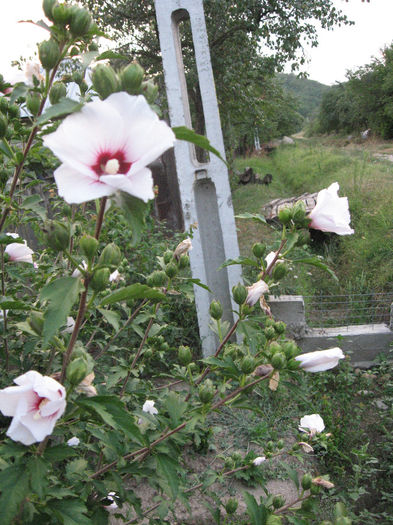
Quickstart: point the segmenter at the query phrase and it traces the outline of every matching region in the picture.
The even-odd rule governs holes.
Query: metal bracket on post
[[[233,310],[238,308],[231,298],[231,290],[234,285],[242,281],[240,264],[217,270],[229,258],[233,259],[239,257],[239,251],[227,167],[219,158],[211,154],[209,161],[202,163],[198,162],[193,145],[183,141],[178,141],[175,146],[175,158],[186,231],[194,223],[199,224],[193,236],[193,249],[190,253],[191,268],[193,277],[208,285],[212,294],[195,285],[195,298],[204,357],[213,354],[217,345],[217,338],[209,327],[210,318],[209,308],[212,298],[221,301],[224,312],[223,319],[233,323],[234,317]],[[225,152],[219,116],[206,29],[202,0],[155,0],[155,4],[165,78],[171,125],[192,127],[179,32],[179,23],[186,18],[190,20],[207,137],[212,145],[225,159]]]

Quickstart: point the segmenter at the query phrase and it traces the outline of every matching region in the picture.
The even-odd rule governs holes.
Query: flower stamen
[[[120,164],[118,159],[114,158],[108,160],[105,165],[101,165],[102,171],[107,174],[112,175],[116,174],[119,172]]]

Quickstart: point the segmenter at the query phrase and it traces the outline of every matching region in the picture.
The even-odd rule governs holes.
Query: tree
[[[228,134],[226,130],[232,130],[233,139],[238,139],[235,122],[237,114],[241,114],[249,126],[261,125],[261,113],[266,114],[263,101],[267,98],[254,99],[253,86],[262,86],[276,71],[280,71],[286,63],[290,62],[294,71],[304,64],[303,45],[317,46],[318,40],[318,25],[324,28],[331,28],[337,24],[350,23],[346,17],[333,6],[332,0],[239,0],[204,0],[204,6],[214,74],[224,132],[228,143]],[[153,0],[82,0],[84,4],[92,10],[101,27],[110,32],[119,43],[120,50],[138,60],[150,75],[160,75],[162,68]],[[199,87],[196,78],[192,41],[188,25],[184,21],[182,29],[182,46],[194,126],[197,132],[203,133],[204,127],[200,105]]]

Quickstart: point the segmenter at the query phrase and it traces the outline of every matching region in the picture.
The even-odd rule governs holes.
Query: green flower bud
[[[68,21],[69,15],[69,10],[66,4],[55,4],[52,9],[52,14],[54,23],[65,26]]]
[[[269,441],[266,445],[265,449],[270,452],[274,450],[275,446],[273,441]]]
[[[79,37],[87,34],[92,24],[92,19],[90,13],[85,9],[81,8],[73,11],[71,17],[70,26],[70,30],[73,36]]]
[[[103,100],[113,93],[118,91],[119,85],[116,73],[110,65],[98,64],[94,70],[92,76],[92,82],[95,90]]]
[[[47,236],[47,240],[48,244],[53,250],[58,251],[62,251],[68,249],[70,241],[70,231],[69,226],[65,224],[58,221],[50,221]]]
[[[15,104],[13,104],[8,107],[8,112],[10,117],[13,118],[19,118],[20,114],[20,108]]]
[[[252,252],[254,256],[258,258],[262,258],[264,255],[266,251],[266,245],[262,243],[255,243],[252,248]]]
[[[282,523],[282,518],[279,516],[272,514],[267,518],[266,523],[266,525],[281,525]]]
[[[288,359],[295,357],[299,353],[299,349],[294,341],[288,341],[284,343],[283,343],[282,347],[285,355]]]
[[[179,269],[183,269],[189,266],[189,256],[185,254],[182,254],[179,259],[178,264]]]
[[[69,364],[66,371],[66,378],[71,384],[75,386],[80,384],[87,375],[87,363],[83,358],[79,357],[72,360]]]
[[[274,341],[270,343],[268,349],[270,354],[273,355],[277,353],[282,351],[282,347],[279,342]]]
[[[28,94],[26,100],[26,104],[27,108],[32,115],[35,116],[38,114],[40,108],[41,102],[41,97],[39,93],[38,93],[33,92]]]
[[[248,375],[249,374],[250,374],[254,371],[256,366],[256,362],[254,357],[250,355],[246,355],[243,359],[240,364],[240,367],[243,373]]]
[[[264,330],[263,332],[267,340],[270,340],[276,337],[276,332],[273,326],[267,326]]]
[[[73,81],[74,82],[80,86],[84,79],[84,77],[81,71],[74,71],[72,75],[72,79]]]
[[[142,90],[142,93],[145,97],[148,103],[153,103],[156,99],[158,92],[158,86],[157,86],[150,80],[148,81],[142,82],[141,86]]]
[[[6,117],[4,115],[0,114],[0,139],[4,138],[5,137],[7,132],[8,124]]]
[[[277,509],[285,505],[285,498],[281,495],[276,495],[273,499],[273,506],[276,510]]]
[[[44,322],[43,315],[41,312],[37,312],[31,311],[30,316],[27,320],[28,323],[31,328],[37,335],[41,336],[42,334]]]
[[[278,213],[278,218],[281,223],[285,225],[286,225],[291,221],[292,217],[292,210],[289,208],[282,208]]]
[[[281,335],[285,332],[286,328],[286,324],[283,321],[279,321],[274,324],[274,328],[279,335]]]
[[[43,0],[43,4],[42,7],[45,15],[49,20],[53,21],[53,7],[56,5],[57,1],[58,0]]]
[[[284,354],[280,352],[278,352],[273,355],[271,359],[271,363],[274,368],[278,370],[282,369],[286,364],[286,359]]]
[[[52,39],[44,41],[40,44],[38,49],[39,57],[41,63],[44,69],[48,71],[52,69],[57,63],[60,58],[60,52],[58,44]]]
[[[81,251],[85,256],[89,262],[91,262],[96,254],[98,246],[98,240],[93,237],[89,235],[84,235],[80,240],[80,247]]]
[[[153,352],[152,349],[149,348],[145,350],[143,354],[145,358],[149,358],[153,356]]]
[[[178,274],[178,269],[177,265],[173,263],[170,263],[166,265],[165,270],[166,275],[171,279],[176,276],[177,272]]]
[[[210,379],[206,379],[204,383],[200,385],[198,393],[199,393],[199,398],[202,403],[205,404],[209,403],[213,398],[215,393],[214,385]]]
[[[158,271],[154,271],[151,275],[152,279],[152,286],[156,287],[160,287],[164,286],[167,282],[168,278],[165,272],[160,270],[156,270]]]
[[[109,268],[100,268],[96,270],[95,270],[92,278],[90,282],[91,287],[95,292],[99,292],[104,290],[108,286],[109,280],[110,272]]]
[[[168,343],[164,341],[165,342],[160,343],[160,350],[164,352],[167,352],[170,348]]]
[[[312,477],[310,474],[306,473],[303,477],[301,481],[302,488],[305,490],[307,490],[311,488],[312,484]]]
[[[277,444],[277,448],[281,450],[284,446],[284,442],[281,438],[280,440],[278,440]]]
[[[209,312],[210,312],[210,316],[214,319],[217,320],[221,319],[221,318],[223,314],[223,309],[219,301],[213,300],[210,305]]]
[[[67,90],[65,84],[61,82],[55,82],[52,87],[49,94],[49,99],[52,105],[53,105],[59,102],[62,98],[66,96],[67,92]]]
[[[191,362],[192,358],[192,354],[190,348],[187,346],[180,346],[178,350],[178,356],[179,360],[182,365],[186,366]]]
[[[6,97],[2,96],[0,98],[0,111],[4,113],[8,110],[8,104],[9,106],[8,100]],[[2,83],[1,81],[0,85],[0,87]]]
[[[306,209],[305,205],[303,201],[299,201],[294,205],[293,210],[293,220],[295,224],[299,224],[299,225],[303,224],[303,222],[306,216]]]
[[[163,257],[164,263],[167,264],[172,261],[173,257],[173,252],[170,250],[168,250],[164,252]]]
[[[229,498],[225,505],[225,510],[228,515],[231,515],[235,513],[238,507],[238,501],[234,498]]]
[[[80,346],[75,346],[70,359],[73,360],[79,358],[80,358],[88,362],[89,358],[91,357],[86,350],[82,345],[78,345]]]
[[[119,248],[113,243],[109,243],[104,249],[101,254],[99,258],[99,265],[117,268],[121,260],[121,252]]]
[[[123,69],[120,74],[120,81],[122,90],[132,95],[139,94],[141,90],[141,86],[143,79],[144,75],[144,71],[142,67],[138,63],[134,62]]]
[[[300,365],[299,361],[298,361],[294,359],[290,359],[287,364],[287,369],[290,370],[294,371],[299,369]]]
[[[318,485],[312,484],[310,490],[311,495],[318,495],[320,491],[320,487]]]
[[[288,268],[286,264],[284,263],[278,263],[274,266],[273,273],[273,278],[275,281],[279,281],[281,279],[287,274],[288,270]]]
[[[247,297],[248,293],[246,287],[241,284],[236,284],[232,289],[233,298],[236,303],[236,304],[241,305],[244,303]]]

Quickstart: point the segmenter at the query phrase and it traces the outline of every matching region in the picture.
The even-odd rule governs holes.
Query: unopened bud
[[[293,341],[287,341],[282,344],[282,348],[288,360],[289,359],[294,357],[299,354],[299,349],[295,342]]]
[[[61,82],[55,82],[52,87],[49,94],[49,99],[52,105],[58,103],[61,99],[65,97],[67,93],[67,90],[65,84]]]
[[[188,255],[184,254],[182,254],[179,259],[178,261],[178,265],[179,269],[183,269],[188,267],[189,266],[189,262],[190,260]]]
[[[288,268],[286,264],[284,263],[277,263],[274,268],[273,271],[273,279],[276,281],[278,281],[283,278],[287,274],[288,270]]]
[[[4,138],[5,137],[7,132],[8,124],[6,117],[4,115],[0,114],[0,139]]]
[[[96,254],[98,246],[98,240],[93,237],[89,235],[84,235],[80,240],[80,248],[82,252],[86,257],[89,262],[91,262]]]
[[[254,357],[250,355],[246,355],[241,362],[240,366],[241,370],[244,374],[250,374],[254,371],[256,366],[256,362]]]
[[[143,79],[144,75],[144,71],[142,67],[138,63],[134,62],[123,69],[120,74],[120,81],[122,90],[132,95],[139,94],[141,90],[141,86]]]
[[[212,318],[216,320],[222,319],[221,318],[223,314],[223,309],[220,302],[215,300],[213,300],[210,305],[209,311]]]
[[[232,289],[233,298],[235,302],[239,305],[242,305],[245,301],[247,297],[248,293],[247,288],[241,284],[236,284]]]
[[[225,510],[228,515],[231,515],[235,513],[238,507],[238,501],[234,498],[229,498],[225,505]]]
[[[285,498],[281,495],[275,495],[273,499],[273,506],[276,510],[277,509],[285,505]]]
[[[166,250],[163,255],[163,259],[165,264],[167,264],[172,261],[173,257],[173,252],[170,250]]]
[[[27,95],[26,102],[26,104],[27,108],[32,115],[35,116],[38,114],[40,108],[41,102],[41,97],[39,93],[32,92]]]
[[[28,323],[31,329],[38,335],[42,335],[43,327],[44,323],[43,314],[39,312],[35,312],[33,310],[30,314],[30,316],[27,320]]]
[[[286,326],[286,325],[283,321],[279,321],[274,324],[274,328],[279,335],[281,335],[285,332]]]
[[[278,370],[282,369],[286,364],[286,359],[284,354],[280,352],[278,352],[273,355],[271,359],[271,363],[274,368]]]
[[[39,58],[42,65],[44,69],[48,71],[52,69],[57,63],[60,57],[60,52],[58,44],[55,40],[49,39],[51,40],[44,41],[40,44],[38,48]]]
[[[302,225],[306,216],[306,209],[305,205],[303,201],[298,201],[293,208],[293,221],[297,224]]]
[[[42,7],[45,15],[49,20],[53,21],[53,11],[52,11],[57,2],[57,0],[43,0],[43,4]]]
[[[178,350],[178,354],[179,360],[182,365],[186,366],[191,362],[192,358],[192,354],[190,348],[187,346],[180,346]]]
[[[92,24],[92,19],[90,13],[85,9],[81,8],[76,10],[72,14],[70,24],[70,30],[73,36],[83,36],[87,34]]]
[[[173,263],[170,263],[166,265],[165,270],[166,275],[171,279],[175,277],[178,272],[178,268],[177,265]]]
[[[103,100],[113,93],[118,91],[119,85],[116,73],[110,65],[98,64],[94,70],[92,76],[92,82],[95,90]]]
[[[273,326],[267,326],[263,331],[266,338],[266,339],[270,340],[276,337],[276,332]]]
[[[156,99],[158,92],[158,86],[157,86],[150,80],[148,81],[142,82],[141,86],[142,90],[142,93],[145,97],[148,103],[153,103]]]
[[[214,386],[211,380],[207,379],[199,388],[199,398],[202,403],[205,404],[209,403],[213,398],[215,393]]]
[[[87,375],[87,363],[83,358],[79,357],[70,362],[67,368],[66,375],[67,379],[71,384],[75,386],[80,384]]]
[[[164,271],[160,270],[155,270],[151,275],[152,283],[151,285],[155,287],[161,287],[165,285],[167,283],[168,277]]]
[[[70,231],[68,225],[65,224],[58,221],[50,221],[47,236],[47,240],[48,244],[53,250],[57,251],[61,251],[65,250],[69,247],[70,239]]]
[[[91,288],[96,292],[98,292],[102,291],[108,286],[109,280],[110,272],[109,268],[100,268],[95,271],[91,280],[90,283]]]
[[[285,225],[289,223],[291,221],[292,217],[292,213],[291,209],[287,208],[282,208],[278,213],[278,218],[281,223]]]
[[[264,255],[266,251],[266,245],[262,243],[255,243],[252,248],[252,252],[254,256],[258,258],[262,258]]]
[[[303,489],[306,490],[310,489],[311,486],[313,481],[311,475],[307,473],[302,477],[301,484]]]
[[[99,261],[99,265],[117,268],[121,260],[121,252],[117,245],[110,243],[105,247],[100,256]]]
[[[61,25],[65,25],[68,21],[69,15],[69,9],[66,4],[55,4],[52,9],[52,14],[54,23]]]

